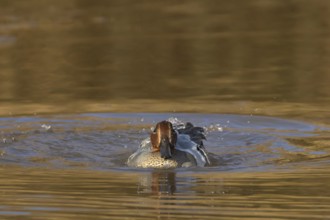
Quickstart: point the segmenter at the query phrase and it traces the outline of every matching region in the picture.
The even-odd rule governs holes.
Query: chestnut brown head
[[[171,158],[174,151],[177,138],[177,136],[175,132],[171,123],[167,121],[162,121],[158,123],[157,124],[154,130],[150,135],[151,142],[152,146],[152,150],[155,152],[160,151],[161,156],[162,158],[167,159]]]

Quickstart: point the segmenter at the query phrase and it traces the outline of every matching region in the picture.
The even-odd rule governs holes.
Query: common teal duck
[[[150,137],[143,140],[138,150],[128,158],[127,165],[131,167],[152,168],[166,168],[187,167],[198,166],[202,167],[210,165],[210,162],[203,144],[203,140],[205,139],[204,130],[202,127],[196,127],[190,122],[184,124],[176,120],[168,120],[157,123],[155,129],[151,132]]]

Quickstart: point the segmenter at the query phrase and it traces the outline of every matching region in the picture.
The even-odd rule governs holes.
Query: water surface
[[[0,25],[1,77],[0,86],[1,114],[23,114],[67,112],[123,111],[142,112],[169,111],[231,113],[248,113],[255,108],[259,108],[261,114],[276,114],[284,108],[293,115],[297,107],[310,114],[320,112],[319,105],[328,108],[330,93],[328,84],[329,78],[329,2],[320,0],[314,1],[262,1],[258,0],[235,2],[213,0],[197,1],[148,1],[121,0],[91,2],[87,1],[58,1],[54,3],[32,0],[28,3],[4,1],[0,5],[1,14]]]
[[[330,72],[330,31],[330,2],[322,0],[293,0],[289,1],[271,0],[232,1],[214,0],[195,1],[125,0],[98,1],[76,0],[41,1],[37,0],[21,1],[1,0],[0,6],[0,219],[189,219],[193,218],[206,219],[326,219],[330,215],[329,184]],[[125,162],[128,157],[148,135],[155,122],[173,117],[204,127],[207,134],[206,146],[212,160],[212,166],[203,168],[176,169],[167,171],[129,168]]]
[[[212,219],[221,217],[232,218],[242,217],[246,219],[269,218],[324,219],[329,213],[330,202],[327,193],[330,182],[328,169],[330,152],[328,137],[329,128],[325,126],[278,118],[255,116],[208,114],[161,114],[139,113],[132,114],[122,113],[87,113],[85,114],[2,118],[0,123],[2,143],[0,144],[1,156],[0,172],[2,177],[0,184],[2,191],[0,211],[2,218],[8,219],[20,217],[27,219],[43,219],[60,218],[64,219],[141,218],[172,218],[185,219],[193,217]],[[130,168],[126,164],[127,157],[137,149],[141,141],[148,136],[154,123],[170,117],[174,117],[183,121],[190,121],[205,128],[207,136],[206,146],[211,158],[212,166],[202,168],[182,168],[167,170]]]

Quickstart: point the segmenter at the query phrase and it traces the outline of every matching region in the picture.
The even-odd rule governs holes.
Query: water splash
[[[40,166],[65,167],[106,170],[112,168],[125,168],[127,159],[149,135],[150,131],[156,122],[167,119],[178,127],[189,121],[195,125],[204,127],[208,138],[204,143],[213,163],[212,169],[223,170],[256,169],[274,169],[281,165],[294,162],[308,163],[318,159],[327,158],[330,154],[329,148],[321,146],[328,146],[327,135],[327,128],[300,122],[268,117],[233,115],[183,114],[103,114],[87,114],[59,116],[2,118],[0,126],[4,128],[0,135],[0,148],[2,163],[7,163],[25,166]]]

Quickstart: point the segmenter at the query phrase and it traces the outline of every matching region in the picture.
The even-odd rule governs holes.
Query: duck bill
[[[163,138],[160,143],[160,150],[161,158],[168,159],[172,157],[171,148],[168,138]]]

